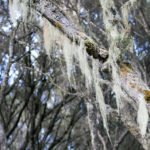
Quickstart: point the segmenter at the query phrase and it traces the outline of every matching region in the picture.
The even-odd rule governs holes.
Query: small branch
[[[104,139],[100,133],[101,132],[98,132],[98,136],[103,145],[103,150],[107,150],[107,148],[106,143]]]
[[[125,130],[121,135],[117,141],[116,140],[113,148],[113,150],[117,150],[119,146],[124,139],[125,137],[128,133],[128,129],[125,129]]]
[[[9,58],[6,68],[3,80],[1,85],[0,94],[0,103],[3,101],[4,97],[4,91],[5,91],[8,79],[10,68],[12,63],[11,60],[12,62],[13,53],[14,39],[15,35],[15,31],[12,31],[10,38],[9,45]]]
[[[139,12],[142,20],[142,24],[144,28],[144,29],[148,34],[149,36],[150,34],[150,29],[145,17],[144,13],[142,9],[141,7]]]
[[[3,79],[0,89],[0,117],[4,128],[6,127],[6,123],[5,118],[2,111],[1,110],[2,105],[1,105],[4,100],[5,92],[8,80],[9,73],[10,69],[12,63],[11,62],[13,56],[13,52],[14,40],[16,31],[14,30],[13,29],[10,37],[9,46],[9,58],[8,62],[6,66],[6,68]]]

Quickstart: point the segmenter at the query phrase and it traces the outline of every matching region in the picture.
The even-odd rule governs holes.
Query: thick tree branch
[[[43,12],[39,9],[37,9],[42,15],[45,18],[53,25],[57,28],[64,34],[72,41],[73,41],[75,37],[75,39],[78,40],[79,37],[85,41],[85,45],[87,48],[87,52],[91,57],[91,55],[96,59],[98,59],[104,61],[108,58],[108,51],[103,49],[104,48],[99,47],[93,40],[84,33],[79,31],[79,30],[75,28],[73,24],[69,21],[59,8],[54,4],[56,3],[48,3],[45,8],[44,12]],[[38,5],[37,3],[37,7],[40,8]],[[90,53],[89,51],[90,48]]]

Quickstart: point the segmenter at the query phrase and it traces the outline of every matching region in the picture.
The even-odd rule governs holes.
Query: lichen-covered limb
[[[127,94],[126,97],[121,97],[121,98],[123,101],[123,107],[121,107],[121,111],[120,116],[121,114],[121,119],[126,127],[127,127],[131,134],[135,136],[134,137],[140,142],[138,143],[141,143],[144,149],[148,150],[150,146],[149,137],[150,139],[150,134],[148,133],[144,136],[146,137],[142,137],[138,126],[137,119],[137,112],[138,106],[136,110],[134,107],[135,107],[132,102],[132,98],[131,100]],[[144,117],[144,112],[143,114],[143,119]],[[130,99],[131,101],[128,100]]]
[[[116,6],[115,5],[114,0],[100,0],[101,5],[103,10],[103,19],[104,23],[107,33],[107,38],[109,45],[109,56],[108,60],[106,64],[111,67],[112,73],[112,78],[113,86],[112,88],[116,95],[116,99],[118,108],[120,111],[121,118],[124,123],[129,130],[139,141],[143,146],[146,149],[150,149],[149,137],[149,133],[145,132],[147,131],[149,117],[148,116],[148,112],[145,100],[145,94],[144,96],[145,92],[147,94],[146,99],[150,94],[146,91],[143,90],[149,90],[148,88],[137,72],[136,72],[130,68],[125,66],[120,66],[118,65],[118,61],[120,61],[120,55],[125,52],[123,46],[125,42],[125,39],[129,39],[129,38],[128,34],[127,34],[130,27],[128,23],[129,21],[129,16],[131,8],[136,6],[135,4],[136,0],[130,0],[125,3],[121,8],[121,14],[117,11],[115,16],[110,10],[112,9],[116,10]],[[111,23],[114,22],[117,18],[122,18],[122,23],[123,25],[118,28],[118,24],[116,23]],[[127,47],[128,51],[133,51],[132,47],[133,47],[132,43],[133,43],[132,39],[131,39]],[[134,84],[133,85],[133,80],[136,85],[136,89],[133,88]],[[123,45],[121,44],[119,43],[123,43]],[[117,45],[119,44],[120,46]]]
[[[142,131],[146,132],[147,128],[149,129],[150,128],[149,125],[147,126],[144,125],[148,123],[144,121],[148,121],[148,113],[144,111],[149,111],[149,106],[148,102],[147,105],[143,104],[146,103],[148,101],[150,92],[148,87],[142,79],[138,76],[137,71],[133,68],[129,68],[129,67],[122,64],[121,66],[120,73],[120,78],[119,78],[121,85],[121,87],[124,92],[124,93],[121,97],[123,105],[121,105],[121,115],[122,120],[126,126],[129,130],[135,137],[143,146],[145,149],[149,149],[150,145],[149,139],[150,135],[149,133],[145,133],[147,134],[143,137],[141,131],[144,132]],[[143,130],[139,130],[140,127]],[[143,108],[146,106],[147,108]]]
[[[89,37],[84,33],[79,31],[79,30],[75,28],[73,24],[69,21],[62,11],[56,5],[50,1],[50,3],[49,1],[45,7],[43,13],[41,9],[38,9],[38,10],[42,15],[45,18],[54,26],[58,29],[72,41],[75,40],[77,45],[79,41],[78,40],[79,38],[85,41],[86,50],[89,55],[92,56],[93,56],[94,59],[98,59],[104,61],[108,58],[108,51],[101,48]],[[38,8],[40,8],[37,3]]]

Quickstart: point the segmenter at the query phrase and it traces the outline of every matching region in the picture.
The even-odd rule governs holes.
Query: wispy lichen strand
[[[33,6],[33,2],[29,0],[9,0],[9,6],[10,16],[11,20],[14,25],[17,25],[17,21],[23,19],[21,20],[25,23],[32,23],[30,22],[34,23],[32,22],[37,21],[41,24],[42,20],[41,14],[40,14],[36,11],[36,7],[32,8]],[[44,6],[46,5],[42,2],[40,2],[41,6],[41,12],[43,12],[43,6]]]
[[[85,41],[79,37],[74,37],[74,39],[72,41],[66,37],[66,36],[50,23],[47,21],[46,21],[44,26],[44,30],[43,34],[45,46],[47,53],[50,54],[51,52],[52,47],[56,44],[56,41],[59,42],[61,48],[62,48],[64,56],[66,63],[67,69],[67,73],[69,81],[70,81],[71,75],[72,74],[71,69],[73,66],[73,58],[75,58],[79,64],[79,66],[83,75],[85,76],[85,84],[88,90],[91,91],[89,90],[93,87],[95,91],[96,95],[96,99],[98,103],[100,110],[102,116],[103,124],[109,136],[107,121],[107,116],[105,103],[103,93],[101,89],[100,83],[99,68],[99,64],[98,60],[93,59],[93,57],[91,57],[92,61],[92,65],[90,68],[87,55]],[[77,39],[79,43],[77,45],[76,41]]]
[[[148,115],[148,111],[146,107],[146,103],[143,95],[141,93],[139,96],[139,105],[137,119],[141,133],[142,137],[144,137],[146,133],[147,127],[149,116]]]
[[[101,83],[99,79],[99,63],[98,61],[93,59],[92,62],[93,70],[92,74],[93,72],[93,82],[95,90],[96,95],[96,99],[99,105],[100,110],[102,117],[104,127],[106,130],[109,137],[109,132],[107,122],[107,118],[106,107],[103,94],[102,90],[100,85]]]

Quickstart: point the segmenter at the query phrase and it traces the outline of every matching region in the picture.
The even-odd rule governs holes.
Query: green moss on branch
[[[108,57],[108,52],[106,50],[102,50],[103,52],[102,53],[104,54],[100,54],[100,50],[96,44],[90,41],[86,40],[84,43],[86,48],[87,53],[91,56],[93,56],[94,59],[99,59],[101,61],[106,61],[106,60]]]
[[[145,98],[146,102],[150,103],[150,90],[143,90],[145,95]]]

